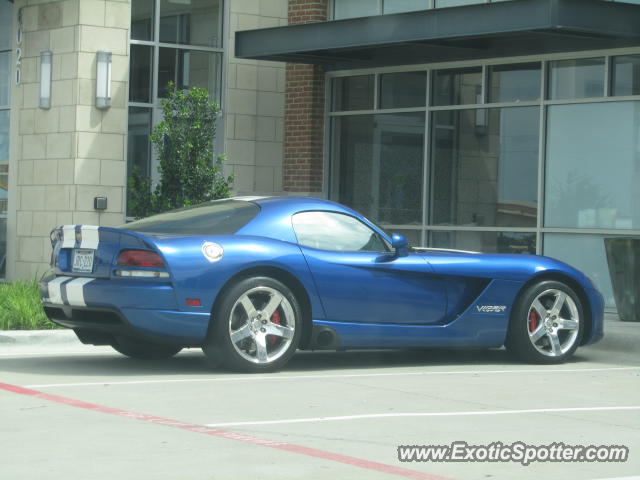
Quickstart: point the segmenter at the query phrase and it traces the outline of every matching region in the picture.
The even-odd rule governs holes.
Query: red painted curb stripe
[[[245,434],[165,418],[152,415],[108,407],[79,400],[47,393],[10,384],[0,383],[0,390],[74,407],[165,426],[230,440],[235,440],[247,444],[261,446],[336,462],[365,469],[416,480],[451,480],[444,477],[439,476],[381,463],[285,442],[280,442]]]

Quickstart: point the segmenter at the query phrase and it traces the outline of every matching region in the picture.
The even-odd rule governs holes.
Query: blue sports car
[[[207,358],[235,370],[254,372],[274,371],[282,367],[298,349],[430,348],[441,347],[491,348],[504,346],[524,361],[549,364],[565,361],[579,346],[594,343],[603,337],[603,299],[586,275],[559,261],[542,256],[486,254],[448,250],[411,248],[402,235],[389,235],[351,208],[323,199],[284,197],[236,197],[160,214],[114,228],[80,225],[64,225],[51,232],[53,273],[39,283],[46,316],[59,325],[73,329],[83,344],[109,345],[124,355],[139,358],[170,357],[186,347],[202,347]]]

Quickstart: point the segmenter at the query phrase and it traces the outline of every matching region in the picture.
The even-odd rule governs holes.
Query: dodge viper
[[[40,281],[41,298],[46,315],[56,324],[73,329],[83,344],[109,345],[122,354],[137,358],[167,358],[188,347],[201,347],[207,359],[238,371],[259,372],[279,370],[299,349],[478,348],[504,347],[526,362],[551,364],[564,361],[580,346],[596,342],[603,337],[603,299],[589,279],[571,266],[547,257],[530,255],[486,254],[449,250],[412,248],[401,234],[389,235],[354,210],[328,200],[294,197],[236,197],[163,213],[113,228],[83,225],[65,225],[52,230],[52,273]]]

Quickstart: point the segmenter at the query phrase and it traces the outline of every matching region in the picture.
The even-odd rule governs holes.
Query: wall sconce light
[[[106,109],[110,107],[111,99],[111,77],[112,53],[105,51],[98,51],[97,54],[96,79],[96,107],[99,109]]]
[[[51,94],[52,72],[52,51],[43,51],[40,55],[40,92],[39,107],[43,109],[49,109],[51,106]]]

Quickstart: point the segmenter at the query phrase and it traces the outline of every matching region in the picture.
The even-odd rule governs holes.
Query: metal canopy
[[[607,2],[599,0],[514,0],[506,2],[437,9],[405,13],[236,32],[235,54],[238,58],[318,64],[325,65],[328,69],[354,68],[521,55],[640,46],[640,5]]]

